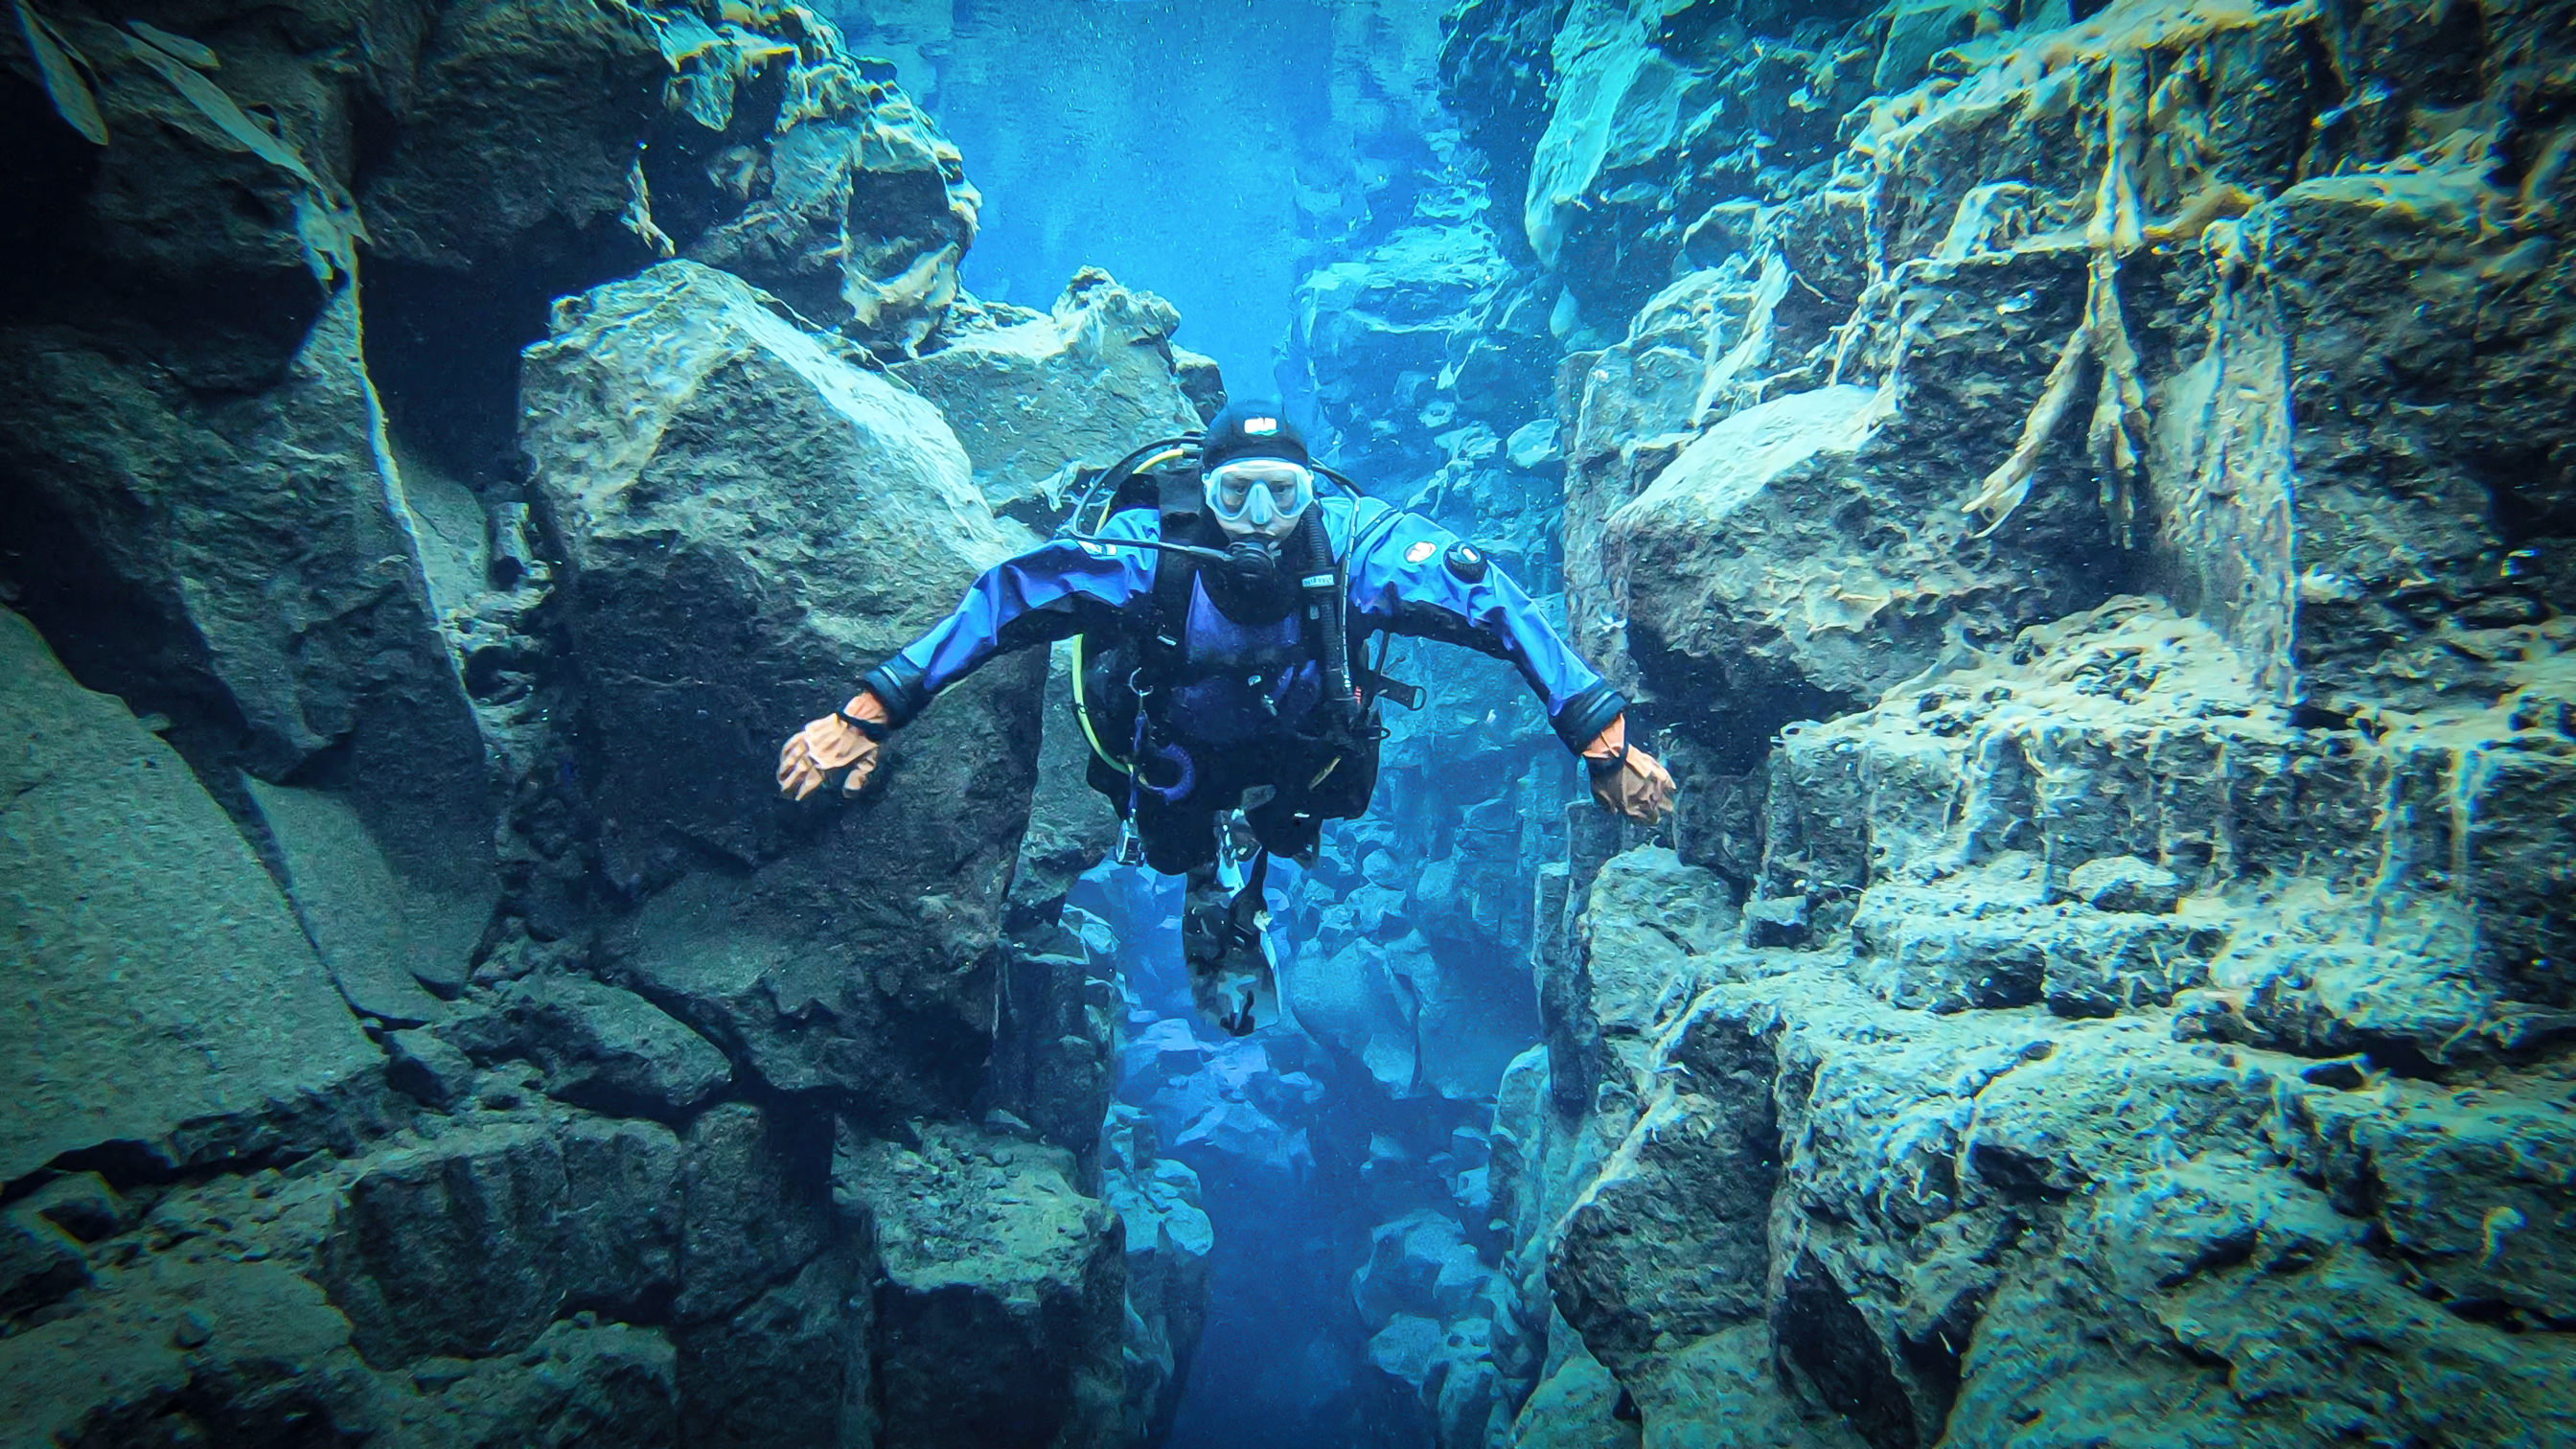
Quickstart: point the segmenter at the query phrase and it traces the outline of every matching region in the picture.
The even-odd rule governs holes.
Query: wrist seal
[[[862,686],[875,695],[888,714],[888,729],[900,728],[908,724],[929,703],[929,692],[924,686],[925,671],[909,663],[898,655],[879,664],[862,676]]]
[[[1578,753],[1630,707],[1624,695],[1603,682],[1586,689],[1569,700],[1552,719],[1552,727],[1569,750]]]

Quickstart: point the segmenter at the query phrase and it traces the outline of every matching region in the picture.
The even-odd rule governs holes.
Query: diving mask
[[[1286,537],[1314,502],[1314,475],[1310,469],[1291,460],[1267,457],[1250,457],[1231,460],[1206,473],[1204,483],[1206,502],[1220,524],[1230,533]]]

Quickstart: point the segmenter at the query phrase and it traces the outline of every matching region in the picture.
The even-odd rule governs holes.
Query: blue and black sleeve
[[[931,630],[863,676],[863,684],[883,702],[894,726],[910,723],[937,693],[997,656],[1109,625],[1128,604],[1151,593],[1158,553],[1152,549],[1057,540],[998,564],[978,577],[956,609]],[[1137,509],[1114,515],[1100,536],[1151,539],[1159,535],[1159,520],[1151,510]]]
[[[1353,533],[1349,559],[1350,607],[1365,628],[1461,645],[1513,663],[1538,696],[1556,733],[1570,749],[1579,751],[1628,708],[1626,699],[1582,660],[1544,618],[1535,600],[1479,550],[1426,518],[1363,502],[1352,511]]]

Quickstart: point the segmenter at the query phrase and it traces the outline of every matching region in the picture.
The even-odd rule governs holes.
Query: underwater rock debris
[[[15,1442],[744,1445],[1505,1449],[1734,1443],[1842,1449],[2130,1443],[2576,1445],[2576,232],[2576,48],[2562,6],[2516,0],[1846,0],[1791,6],[1677,0],[1331,0],[1294,8],[1077,6],[1033,43],[1018,8],[628,0],[105,8],[91,0],[16,0],[0,38],[0,723],[8,727],[0,1204],[0,1419]],[[1166,890],[1098,863],[1114,839],[1062,658],[988,668],[911,727],[867,792],[791,815],[769,801],[769,751],[1132,448],[1216,414],[1224,380],[1175,339],[1262,328],[1321,457],[1530,582],[1684,781],[1675,819],[1650,835],[1592,808],[1507,662],[1394,648],[1375,811],[1274,870],[1282,1016],[1237,1039],[1193,1024]],[[1121,255],[1263,282],[1200,334]],[[1158,181],[1105,207],[1070,174],[1116,159]]]

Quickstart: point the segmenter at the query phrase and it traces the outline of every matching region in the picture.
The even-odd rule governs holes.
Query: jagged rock
[[[1415,1314],[1396,1314],[1370,1338],[1367,1349],[1369,1361],[1380,1370],[1418,1390],[1434,1379],[1435,1365],[1440,1364],[1444,1333],[1438,1320]]]
[[[1370,1258],[1351,1277],[1351,1294],[1364,1325],[1375,1329],[1405,1311],[1446,1322],[1469,1316],[1470,1306],[1483,1302],[1488,1318],[1499,1298],[1493,1271],[1480,1262],[1474,1248],[1465,1242],[1458,1221],[1434,1210],[1421,1209],[1372,1230]]]
[[[527,1348],[571,1302],[631,1313],[668,1296],[680,1280],[684,1203],[682,1144],[670,1131],[655,1124],[578,1119],[557,1129],[528,1122],[479,1126],[374,1157],[350,1185],[322,1253],[320,1276],[368,1363],[388,1368],[433,1355],[477,1357]]]
[[[1561,466],[1564,460],[1559,440],[1559,426],[1553,419],[1538,419],[1526,424],[1512,432],[1507,440],[1507,454],[1514,467],[1533,472]]]
[[[661,1330],[618,1323],[587,1323],[579,1316],[554,1323],[518,1356],[477,1361],[453,1381],[438,1387],[430,1422],[439,1427],[417,1437],[425,1444],[474,1444],[504,1440],[555,1449],[606,1442],[659,1449],[684,1443],[677,1408],[682,1396],[675,1349]]]
[[[731,1314],[773,1284],[785,1281],[823,1247],[833,1233],[821,1187],[824,1170],[819,1124],[749,1103],[726,1103],[703,1112],[688,1128],[681,1171],[683,1212],[678,1241],[679,1290],[671,1310],[685,1324]]]
[[[941,325],[957,292],[956,261],[973,238],[978,202],[954,148],[889,77],[847,54],[832,23],[802,6],[744,7],[722,14],[683,0],[652,0],[608,10],[553,0],[534,6],[471,4],[405,18],[400,38],[420,52],[416,64],[371,32],[362,50],[386,63],[366,114],[384,125],[387,140],[359,180],[361,206],[373,229],[368,282],[376,375],[399,446],[497,495],[519,475],[513,451],[518,350],[544,334],[548,303],[678,255],[733,271],[785,300],[819,328],[843,328],[863,346],[905,356]]]
[[[699,264],[675,261],[561,304],[552,337],[527,353],[525,447],[575,572],[571,625],[601,674],[592,681],[616,740],[655,738],[657,765],[612,742],[600,755],[596,788],[627,803],[607,845],[624,871],[649,863],[653,831],[681,831],[753,862],[776,845],[777,825],[740,810],[720,758],[767,761],[771,743],[704,740],[715,756],[685,746],[707,719],[736,720],[849,691],[857,667],[904,642],[946,611],[976,572],[1008,551],[1009,540],[981,506],[952,433],[925,402],[841,360],[772,311],[763,293]],[[808,617],[784,615],[762,590],[798,599]],[[899,558],[901,586],[884,582]]]
[[[2109,856],[2089,861],[2069,874],[2065,885],[2072,897],[2105,911],[2171,914],[2183,893],[2180,878],[2161,866],[2129,856]]]
[[[1493,1435],[1508,1428],[1509,1418],[1501,1377],[1488,1358],[1490,1324],[1479,1317],[1449,1324],[1421,1315],[1401,1313],[1393,1316],[1367,1343],[1369,1363],[1407,1387],[1429,1412],[1438,1443],[1479,1444],[1494,1442]]]
[[[1185,1164],[1159,1156],[1152,1120],[1136,1107],[1114,1104],[1105,1127],[1101,1200],[1122,1222],[1125,1242],[1127,1329],[1121,1344],[1126,1383],[1124,1425],[1130,1442],[1151,1443],[1167,1430],[1176,1411],[1207,1313],[1210,1257],[1216,1244],[1213,1226],[1201,1206],[1200,1177]]]
[[[32,1209],[21,1206],[0,1219],[0,1318],[14,1319],[57,1302],[91,1283],[91,1274],[79,1242],[59,1225]]]
[[[874,1373],[883,1416],[877,1443],[890,1446],[1043,1445],[1109,1443],[1120,1425],[1121,1263],[1108,1211],[1075,1188],[1071,1153],[950,1124],[929,1124],[915,1149],[843,1135],[833,1166],[834,1193],[846,1211],[865,1213],[884,1272],[876,1291]]]
[[[1976,1445],[2065,1444],[2141,1422],[2241,1443],[2310,1444],[2338,1433],[2437,1434],[2468,1442],[2525,1437],[2545,1442],[2576,1430],[2557,1385],[2571,1365],[2560,1344],[2506,1336],[2424,1301],[2360,1243],[2361,1224],[2338,1214],[2311,1190],[2244,1160],[2217,1155],[2151,1173],[2070,1211],[2065,1261],[2022,1269],[1993,1295],[1944,1442]]]
[[[319,303],[273,374],[238,381],[221,393],[193,394],[168,374],[124,363],[110,346],[15,328],[0,337],[0,376],[12,405],[0,419],[0,470],[24,528],[25,606],[80,679],[174,718],[173,736],[197,757],[241,763],[270,781],[296,773],[337,786],[394,874],[412,892],[453,902],[478,933],[487,896],[493,802],[479,730],[426,587],[414,516],[396,459],[384,448],[361,348],[358,292],[346,283]],[[421,967],[434,979],[454,979],[464,962],[445,960],[454,931],[437,931]]]
[[[1452,406],[1434,401],[1433,390],[1456,351],[1462,351],[1476,313],[1508,271],[1482,227],[1406,227],[1359,257],[1318,268],[1299,282],[1293,306],[1290,351],[1315,381],[1317,410],[1353,452],[1345,461],[1361,477],[1399,478],[1436,464],[1439,456],[1427,435],[1447,418],[1428,410]]]
[[[1930,328],[1905,359],[1917,371],[1891,416],[1888,392],[1846,385],[1795,394],[1732,414],[1687,445],[1640,495],[1606,518],[1601,544],[1614,585],[1606,605],[1625,620],[1625,651],[1643,685],[1671,701],[1762,701],[1785,718],[1817,694],[1863,702],[1933,663],[1954,634],[1982,644],[2101,600],[2123,583],[2099,507],[2052,490],[2025,507],[2011,533],[1979,538],[1975,520],[1944,495],[1948,481],[1976,475],[1998,427],[1984,414],[2034,398],[2082,296],[2080,269],[2056,262],[1970,278],[1962,266],[1955,324]],[[2018,293],[2044,299],[2025,312],[1997,315],[1988,299]]]
[[[134,1168],[189,1166],[349,1141],[382,1087],[381,1065],[268,876],[181,758],[111,698],[76,686],[23,619],[0,615],[0,730],[11,740],[0,863],[17,926],[9,969],[24,999],[0,1033],[15,1109],[0,1133],[0,1181],[16,1182],[60,1154],[107,1147]]]
[[[2524,864],[2495,870],[2564,826],[2534,821],[2516,804],[2535,781],[2576,766],[2552,732],[2530,730],[2556,692],[2543,667],[2525,666],[2523,689],[2491,708],[2400,717],[2376,739],[2341,730],[2301,728],[2263,694],[2250,663],[2206,626],[2146,600],[2124,600],[2024,635],[2006,656],[1981,656],[1861,714],[1788,732],[1774,761],[1762,894],[1830,902],[1814,912],[1824,945],[1847,921],[1864,976],[1889,999],[1939,1010],[2046,1000],[2073,1015],[2166,1001],[2204,978],[2253,991],[2256,1015],[2280,1023],[2270,1040],[2344,1051],[2333,1031],[2291,1024],[2310,1007],[2380,1040],[2411,1040],[2434,1057],[2503,1049],[2554,1024],[2566,999],[2542,943],[2565,931],[2561,906],[2533,898]],[[2235,878],[2312,883],[2322,893],[2296,907],[2196,896],[2171,915],[2051,904],[2087,867],[2136,872],[2125,860],[2173,873],[2179,886]],[[2420,946],[2394,955],[2372,947],[2352,894],[2391,874],[2412,884],[2378,903],[2423,922]],[[2499,845],[2457,873],[2427,869],[2420,822],[2431,817]],[[2461,799],[2432,784],[2468,752],[2500,762]],[[2354,972],[2420,983],[2405,992],[2353,994]]]
[[[2466,133],[2368,174],[2309,173],[2243,222],[2249,261],[2268,281],[2249,305],[2280,308],[2278,327],[2248,332],[2218,368],[2199,368],[2193,389],[2238,388],[2229,415],[2288,415],[2262,431],[2265,451],[2222,463],[2217,428],[2205,427],[2191,460],[2219,468],[2188,500],[2213,516],[2175,518],[2192,560],[2221,581],[2232,571],[2213,533],[2260,505],[2288,516],[2257,534],[2266,586],[2242,603],[2247,643],[2284,645],[2316,695],[2344,703],[2490,698],[2508,689],[2511,661],[2576,588],[2560,549],[2534,544],[2568,535],[2576,494],[2559,459],[2576,443],[2576,426],[2558,403],[2576,383],[2576,295],[2560,231],[2487,220],[2512,201],[2506,172]],[[2420,53],[2387,52],[2371,60],[2402,76],[2461,43],[2458,36],[2419,36]],[[2491,145],[2518,145],[2524,123],[2508,121]],[[2514,25],[2501,18],[2490,45],[2515,47]],[[2353,48],[2363,35],[2344,32],[2330,43]]]
[[[780,296],[811,318],[889,356],[911,356],[938,330],[959,292],[958,265],[976,235],[981,196],[965,179],[960,153],[928,115],[889,78],[868,79],[866,63],[844,55],[836,34],[791,13],[793,42],[753,40],[751,48],[789,51],[786,95],[767,134],[732,132],[751,144],[719,148],[695,136],[707,158],[690,157],[666,173],[665,186],[687,187],[719,212],[744,197],[740,213],[709,226],[682,254],[732,272]]]
[[[1553,41],[1566,16],[1569,0],[1467,0],[1444,29],[1438,64],[1443,105],[1459,120],[1466,139],[1482,153],[1494,174],[1493,193],[1506,203],[1526,190],[1530,155],[1549,117],[1548,87],[1555,71],[1550,59]]]
[[[1525,1009],[1506,995],[1510,984],[1485,982],[1472,961],[1447,962],[1403,919],[1389,914],[1373,938],[1365,930],[1339,947],[1329,959],[1308,962],[1291,971],[1283,987],[1287,1006],[1303,1029],[1350,1057],[1387,1089],[1402,1094],[1428,1090],[1457,1099],[1487,1092],[1508,1060],[1512,1029],[1526,1020]]]
[[[485,892],[440,889],[440,884],[398,875],[347,800],[323,792],[290,788],[247,777],[243,781],[284,867],[283,880],[300,921],[351,1008],[392,1025],[416,1025],[438,1018],[444,1009],[424,985],[450,997],[465,984],[469,957],[482,935],[491,904]]]
[[[347,154],[354,111],[373,100],[380,81],[408,69],[417,40],[404,20],[362,28],[354,14],[297,3],[266,26],[233,15],[190,16],[184,24],[217,71],[186,95],[173,77],[113,19],[57,4],[36,13],[75,50],[105,143],[90,144],[51,105],[20,45],[12,45],[10,135],[14,155],[4,244],[25,284],[13,300],[7,326],[25,342],[52,331],[38,352],[110,355],[149,362],[187,390],[219,395],[273,387],[333,292],[332,262],[313,245],[348,220],[346,195],[332,182],[330,156]],[[215,114],[227,104],[260,115],[272,130],[265,157],[227,132]],[[39,404],[14,418],[45,423],[50,409]]]
[[[1803,1402],[1787,1390],[1762,1326],[1741,1323],[1655,1356],[1631,1374],[1635,1381],[1629,1421],[1650,1426],[1655,1445],[1695,1445],[1715,1439],[1733,1449],[1860,1449],[1873,1443],[1857,1432],[1843,1405]]]
[[[1521,1408],[1512,1427],[1510,1443],[1522,1449],[1638,1449],[1641,1434],[1634,1414],[1624,1420],[1617,1416],[1624,1390],[1599,1363],[1579,1350],[1566,1364],[1544,1378]]]
[[[1059,644],[1051,656],[1044,702],[1045,713],[1036,785],[1010,888],[1010,924],[1015,934],[1053,920],[1074,880],[1106,859],[1117,838],[1119,825],[1115,807],[1087,784],[1085,772],[1092,757],[1090,745],[1074,712],[1070,644]]]
[[[2060,1015],[2103,1015],[2172,1002],[2177,992],[2206,982],[2209,958],[2227,943],[2231,923],[2219,912],[2196,912],[2188,918],[2141,918],[2137,913],[2042,903],[2037,861],[2006,855],[1985,869],[1958,873],[1930,886],[1885,884],[1866,891],[1850,926],[1857,972],[1871,988],[1895,1004],[1939,1011],[2028,1005],[2043,1000]]]
[[[1137,446],[1198,428],[1199,417],[1177,376],[1169,337],[1180,321],[1177,311],[1156,295],[1123,289],[1099,269],[1086,269],[1069,283],[1048,317],[965,337],[892,371],[930,399],[956,430],[973,467],[975,482],[997,513],[1043,531],[1068,515],[1081,476],[1098,474]]]
[[[1568,1102],[1589,1102],[1596,1086],[1607,1083],[1623,1089],[1639,1071],[1645,1046],[1690,998],[1696,977],[1695,958],[1716,951],[1735,934],[1738,918],[1729,892],[1711,872],[1682,864],[1669,849],[1646,847],[1616,858],[1623,867],[1594,881],[1595,891],[1609,908],[1587,914],[1568,952],[1541,961],[1538,987],[1551,1081]]]
[[[2297,1159],[2340,1213],[2372,1219],[2417,1291],[2468,1314],[2503,1313],[2523,1322],[2563,1321],[2576,1301],[2576,1240],[2565,1217],[2567,1168],[2576,1161],[2576,1132],[2542,1080],[2506,1079],[2493,1088],[2394,1087],[2366,1093],[2357,1079],[2344,1090],[2304,1091],[2291,1118]],[[2319,1088],[2336,1085],[2302,1072],[2302,1081]]]
[[[498,991],[489,1015],[442,1029],[445,1038],[484,1062],[510,1055],[525,1057],[545,1068],[547,1095],[603,1113],[671,1119],[683,1115],[729,1081],[732,1072],[723,1054],[703,1037],[636,994],[575,975],[546,974],[511,983]]]
[[[1724,254],[1707,215],[1732,200],[1790,190],[1797,176],[1840,147],[1835,121],[1866,95],[1883,30],[1863,3],[1750,8],[1720,24],[1673,22],[1659,7],[1616,0],[1574,0],[1553,35],[1545,128],[1514,162],[1529,165],[1520,220],[1531,250],[1579,296],[1585,312],[1605,319],[1623,315],[1683,262]]]
[[[700,850],[733,855],[750,874],[691,874],[648,898],[612,943],[618,970],[780,1090],[837,1089],[904,1106],[964,1103],[992,1023],[992,952],[1037,750],[1038,656],[1002,660],[947,694],[892,746],[880,790],[853,806],[747,809],[742,782],[770,779],[777,741],[853,690],[858,673],[941,618],[976,573],[1013,547],[975,492],[953,435],[926,402],[844,362],[768,310],[760,293],[718,271],[675,261],[561,306],[556,337],[528,352],[526,447],[577,577],[565,604],[599,711],[581,770],[594,793],[617,804],[601,843],[612,877],[636,890],[667,886]]]
[[[1560,60],[1548,126],[1533,147],[1522,227],[1540,262],[1572,276],[1599,270],[1629,229],[1597,222],[1570,236],[1578,214],[1597,193],[1605,198],[1619,184],[1611,178],[1648,168],[1679,145],[1682,129],[1711,98],[1708,79],[1655,47],[1653,21],[1639,6],[1586,2],[1572,9],[1555,41]],[[1636,183],[1637,196],[1620,195],[1622,204],[1660,198],[1660,187]]]
[[[1640,1088],[1652,1101],[1616,1151],[1569,1209],[1550,1249],[1548,1279],[1558,1311],[1582,1334],[1586,1349],[1626,1380],[1649,1353],[1667,1344],[1691,1341],[1759,1313],[1775,1175],[1777,1129],[1766,1084],[1772,1067],[1766,1043],[1739,1023],[1702,1017],[1684,1026],[1656,1073],[1671,1079],[1661,1090]]]
[[[2173,1332],[2234,1363],[2319,1352],[2348,1294],[2393,1335],[2399,1359],[2467,1353],[2493,1365],[2498,1396],[2475,1410],[2422,1382],[2401,1402],[2364,1396],[2324,1361],[2253,1390],[2202,1392],[2192,1413],[2217,1436],[2273,1443],[2281,1418],[2362,1413],[2394,1419],[2472,1411],[2491,1424],[2551,1424],[2540,1390],[2557,1352],[2438,1313],[2388,1313],[2403,1285],[2512,1314],[2557,1313],[2566,1245],[2554,1227],[2565,1125],[2512,1073],[2469,1095],[2429,1085],[2381,1095],[2342,1089],[2295,1058],[2178,1042],[2155,1022],[2068,1020],[2002,1009],[1952,1017],[1894,1008],[1855,988],[1838,959],[1725,953],[1692,968],[1706,984],[1641,1081],[1642,1109],[1553,1239],[1548,1278],[1573,1323],[1634,1392],[1652,1437],[1727,1415],[1782,1444],[1839,1442],[1817,1411],[1840,1411],[1868,1444],[1920,1443],[1976,1425],[1974,1442],[2005,1442],[2006,1424],[2031,1424],[2037,1384],[2077,1375],[2088,1387],[2053,1414],[2049,1443],[2175,1402],[2216,1371],[2164,1353]],[[2089,1283],[2048,1315],[2055,1340],[1995,1319],[2008,1299],[2026,1320],[2040,1283]],[[2062,1345],[2074,1322],[2149,1348],[2143,1357]],[[1518,1136],[1546,1136],[1526,1105],[1514,1108],[1511,1193],[1533,1182]],[[1654,1164],[1716,1150],[1747,1156],[1655,1185]],[[2047,1223],[2083,1235],[2080,1268],[2043,1246]],[[1751,1185],[1753,1203],[1730,1217],[1706,1191],[1713,1182]],[[2392,1261],[2354,1252],[2367,1233],[2414,1245]],[[1696,1275],[1731,1251],[1753,1255],[1695,1294]],[[1756,1365],[1775,1353],[1796,1375],[1775,1389]],[[1586,1248],[1614,1220],[1627,1226],[1610,1254]],[[2507,1253],[2525,1254],[2511,1287],[2494,1274]],[[1692,1225],[1733,1222],[1733,1236],[1703,1241]],[[1697,1336],[1710,1344],[1674,1357],[1665,1346]]]
[[[1811,902],[1805,894],[1749,900],[1743,906],[1746,945],[1757,947],[1802,945],[1808,939],[1811,916]]]
[[[1247,1102],[1219,1101],[1187,1115],[1187,1124],[1173,1137],[1172,1150],[1189,1153],[1207,1169],[1234,1180],[1279,1183],[1298,1182],[1315,1169],[1314,1153],[1305,1127],[1292,1128],[1260,1106]],[[1165,1105],[1158,1096],[1156,1107]]]
[[[867,1442],[869,1317],[863,1283],[848,1252],[835,1250],[819,1254],[790,1281],[770,1288],[727,1319],[682,1327],[675,1335],[680,1441],[689,1445],[754,1446],[786,1442],[812,1444]]]
[[[986,1114],[989,1129],[996,1113],[1018,1124],[1013,1130],[1089,1156],[1097,1145],[1102,1118],[1112,1095],[1116,1073],[1111,1047],[1114,1031],[1110,1009],[1116,987],[1085,956],[1034,953],[1014,944],[1004,965],[1003,1015],[987,1077],[994,1100],[1011,1102],[1028,1115],[1024,1118],[998,1108]]]
[[[1392,1091],[1412,1091],[1420,1069],[1415,1025],[1421,1001],[1406,990],[1406,983],[1423,981],[1434,969],[1419,935],[1407,937],[1408,953],[1361,940],[1349,940],[1328,960],[1302,964],[1281,984],[1285,1003],[1303,1029],[1347,1053],[1372,1077]]]
[[[65,1174],[27,1194],[20,1205],[85,1243],[97,1242],[129,1227],[135,1215],[135,1209],[96,1172]]]
[[[1011,937],[1001,991],[1003,1013],[987,1075],[993,1100],[1018,1113],[1025,1130],[1087,1158],[1096,1146],[1119,1068],[1113,1055],[1115,975],[1094,965],[1088,947],[1060,924],[1066,896],[1078,878],[1106,858],[1119,830],[1115,810],[1084,782],[1090,748],[1073,713],[1069,645],[1059,645],[1050,667],[1037,785],[1012,876],[1005,925]]]
[[[648,246],[614,225],[630,203],[639,142],[654,130],[670,75],[649,9],[604,10],[575,0],[540,0],[533,4],[476,3],[445,9],[424,25],[413,69],[392,95],[386,151],[370,165],[358,198],[370,225],[371,245],[388,257],[457,271],[527,250],[621,243],[629,267],[650,255]]]
[[[453,1108],[473,1087],[476,1066],[466,1053],[432,1030],[388,1031],[382,1042],[387,1057],[386,1076],[391,1085],[429,1107],[443,1111]]]
[[[350,1351],[350,1323],[335,1312],[313,1281],[276,1262],[171,1262],[169,1255],[146,1254],[138,1265],[114,1273],[114,1291],[86,1295],[76,1309],[0,1339],[0,1419],[21,1442],[169,1442],[199,1435],[210,1421],[250,1442],[287,1442],[311,1433],[356,1440],[388,1435],[397,1427],[397,1396]]]

